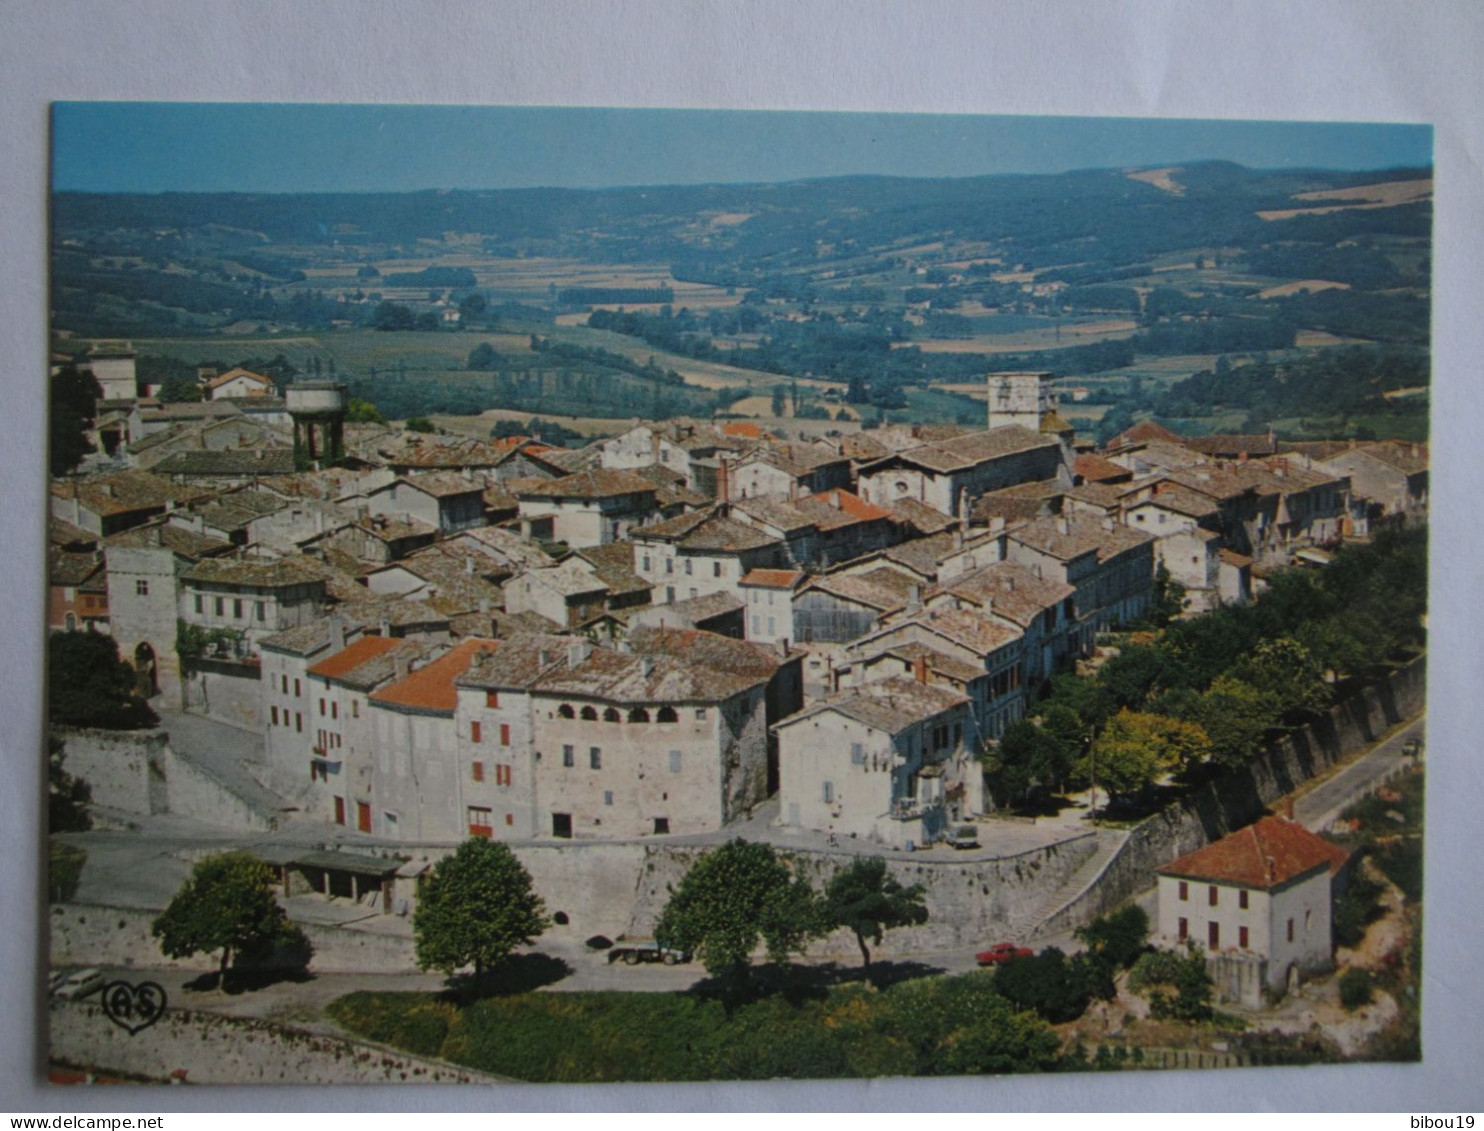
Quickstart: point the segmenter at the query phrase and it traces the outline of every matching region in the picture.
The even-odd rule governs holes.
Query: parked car
[[[52,982],[52,995],[60,999],[67,1000],[76,1000],[98,991],[104,986],[105,978],[101,971],[95,968],[86,968],[58,978],[54,976]]]
[[[943,842],[957,849],[967,849],[979,847],[979,842],[976,825],[969,823],[950,825],[943,838]]]
[[[988,949],[975,955],[976,960],[979,966],[995,966],[1002,965],[1017,959],[1033,956],[1034,951],[1029,948],[1017,946],[1009,942],[1003,942],[993,945]]]
[[[643,962],[661,961],[668,966],[689,962],[692,956],[689,952],[661,946],[654,938],[630,938],[620,935],[606,955],[609,964],[621,960],[626,964],[633,965]]]

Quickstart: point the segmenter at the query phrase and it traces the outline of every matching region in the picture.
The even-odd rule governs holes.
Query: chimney
[[[964,542],[964,537],[962,527],[958,527],[954,529],[952,537],[952,544],[954,551],[958,551],[962,550]]]
[[[1238,463],[1244,463],[1248,462],[1249,457],[1247,452],[1245,450],[1238,452]]]
[[[988,524],[988,530],[990,534],[998,534],[1003,532],[1006,524],[1006,519],[1002,516],[990,516]]]
[[[641,675],[646,678],[653,673],[654,665],[654,658],[648,655],[641,657],[640,664]]]
[[[1294,813],[1294,803],[1291,795],[1286,798],[1285,805],[1285,810],[1284,814],[1287,820],[1291,822],[1295,820]]]
[[[1111,516],[1105,516],[1102,521],[1102,526],[1105,531],[1112,532],[1115,527],[1115,522]]]
[[[328,619],[330,646],[333,653],[338,653],[345,649],[345,623],[343,618],[339,613],[331,615]]]
[[[479,610],[481,614],[489,614],[490,610],[490,600],[486,597],[481,597],[479,601]]]
[[[584,641],[572,641],[568,646],[567,659],[567,665],[569,669],[574,669],[580,666],[588,657],[591,651],[591,643]]]
[[[918,583],[914,582],[909,587],[906,608],[909,613],[917,611],[921,609],[921,587]]]
[[[1270,885],[1276,882],[1276,866],[1274,858],[1269,856],[1265,858],[1265,864],[1267,880]]]
[[[1062,515],[1057,524],[1061,534],[1066,535],[1070,535],[1071,531],[1070,524],[1070,518],[1066,515]]]
[[[716,499],[723,503],[730,502],[730,481],[729,466],[726,458],[720,458],[718,465],[716,480]]]
[[[789,655],[789,642],[787,638],[779,638],[776,645],[780,658],[786,660]]]
[[[409,667],[407,654],[400,646],[393,654],[393,658],[395,678],[398,681],[405,679],[408,673]]]
[[[474,571],[474,565],[472,555],[465,555],[464,560],[464,567],[466,574],[473,575]]]
[[[379,633],[383,639],[390,639],[392,635],[391,631],[389,618],[385,615],[380,618]]]
[[[928,684],[928,668],[926,656],[917,656],[913,663],[913,675],[915,680],[921,684]]]

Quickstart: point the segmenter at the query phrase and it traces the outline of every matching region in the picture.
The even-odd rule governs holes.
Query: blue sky
[[[779,181],[848,174],[943,176],[1044,172],[1227,159],[1252,167],[1370,169],[1431,163],[1432,129],[1416,125],[798,112],[500,107],[157,103],[56,103],[53,108],[53,187],[59,190],[118,192],[207,191],[385,191],[562,186],[576,187]]]

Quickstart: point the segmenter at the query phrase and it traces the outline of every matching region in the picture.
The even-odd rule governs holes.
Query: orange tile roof
[[[752,569],[740,581],[741,585],[783,588],[793,588],[802,581],[805,575],[800,570]]]
[[[867,502],[848,490],[840,489],[833,489],[811,496],[817,501],[833,507],[861,521],[893,517],[891,511]]]
[[[474,637],[464,640],[439,658],[369,697],[377,703],[416,710],[451,714],[457,706],[456,680],[464,674],[474,662],[477,653],[493,652],[501,646],[498,640]]]
[[[395,649],[400,643],[399,639],[367,634],[345,648],[308,669],[308,675],[324,678],[337,678],[347,674],[369,660]]]
[[[1348,852],[1290,820],[1270,816],[1158,868],[1158,873],[1206,881],[1226,882],[1259,889],[1273,889],[1324,864],[1333,874],[1350,858]]]
[[[721,425],[721,432],[725,435],[747,439],[762,439],[766,434],[760,425],[754,421],[729,421]]]

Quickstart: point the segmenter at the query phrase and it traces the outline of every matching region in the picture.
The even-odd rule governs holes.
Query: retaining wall
[[[167,812],[167,762],[169,757],[167,732],[158,728],[131,731],[55,726],[51,732],[64,743],[64,768],[72,776],[83,779],[91,786],[94,799],[113,808],[141,814]]]
[[[77,1066],[104,1069],[162,1080],[189,1064],[188,1082],[204,1084],[494,1083],[497,1079],[459,1067],[370,1044],[280,1027],[264,1021],[168,1008],[156,1023],[133,1036],[109,1021],[97,1003],[52,1001],[49,1010],[50,1058]]]
[[[165,781],[168,812],[198,818],[220,828],[249,831],[267,831],[276,827],[276,817],[253,808],[248,802],[204,771],[177,754],[167,745],[165,751]]]
[[[172,968],[207,972],[217,969],[219,955],[199,954],[180,960],[165,959],[149,929],[158,911],[74,903],[50,906],[50,962],[55,965],[83,965]],[[314,949],[310,967],[317,972],[399,973],[417,969],[410,937],[301,923],[301,927]]]
[[[1425,705],[1426,656],[1420,657],[1381,682],[1329,710],[1324,718],[1278,741],[1241,771],[1209,784],[1177,804],[1150,817],[1131,830],[1122,847],[1088,889],[1045,921],[1037,934],[1048,935],[1078,927],[1155,884],[1155,868],[1257,820],[1269,805],[1385,733],[1389,728],[1421,712]]]

